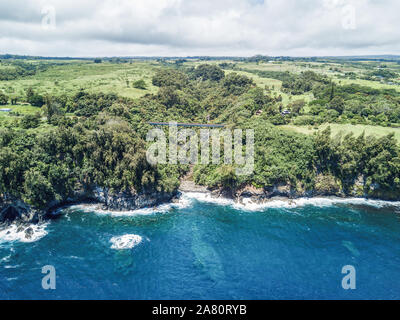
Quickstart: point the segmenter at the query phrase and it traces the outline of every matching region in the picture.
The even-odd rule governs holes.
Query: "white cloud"
[[[101,1],[89,0],[10,1],[0,0],[0,53],[9,53],[54,56],[179,55],[251,55],[256,54],[287,55],[400,54],[400,22],[398,18],[400,3],[395,0],[223,0],[110,0]],[[41,11],[43,6],[54,6],[56,14],[56,26],[55,30],[43,28]]]

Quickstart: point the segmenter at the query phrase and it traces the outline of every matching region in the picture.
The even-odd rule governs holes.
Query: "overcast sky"
[[[400,0],[106,0],[102,1],[88,0],[35,0],[0,0],[0,53],[52,56],[170,56],[208,55],[249,56],[257,54],[303,56],[334,55],[400,54]]]

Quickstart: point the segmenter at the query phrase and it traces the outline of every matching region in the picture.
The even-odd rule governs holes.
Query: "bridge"
[[[217,128],[223,128],[226,126],[223,124],[208,124],[190,123],[176,123],[176,126],[189,127],[198,127]],[[172,124],[173,123],[165,122],[148,122],[148,124],[156,126],[171,126]]]

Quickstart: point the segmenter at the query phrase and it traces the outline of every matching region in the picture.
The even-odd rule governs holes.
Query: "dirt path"
[[[204,193],[208,192],[207,188],[204,186],[197,185],[193,180],[193,165],[191,165],[190,168],[189,172],[181,179],[181,183],[179,189],[179,190],[185,192],[199,192]]]

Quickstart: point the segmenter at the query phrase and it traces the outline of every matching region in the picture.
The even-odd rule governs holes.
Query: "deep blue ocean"
[[[381,202],[312,200],[290,205],[284,202],[258,208],[235,206],[228,202],[214,203],[193,195],[185,195],[180,204],[129,212],[115,213],[98,210],[94,205],[80,205],[59,210],[52,221],[36,229],[34,241],[26,242],[14,228],[0,233],[0,299],[400,299],[400,206]],[[42,289],[42,268],[46,265],[53,265],[56,271],[56,290]],[[342,268],[346,265],[353,265],[356,271],[356,290],[342,289]]]

